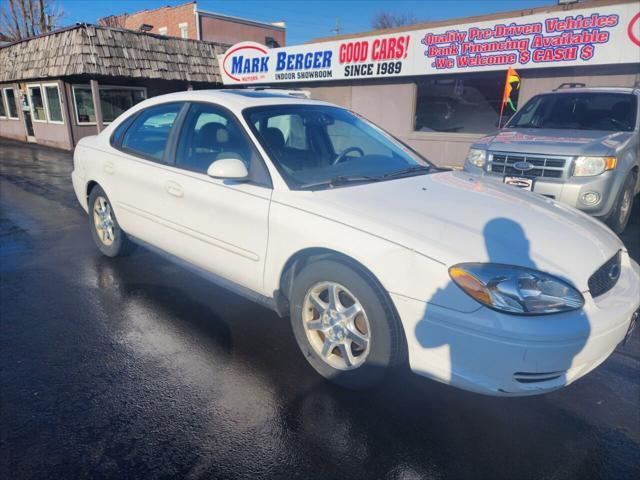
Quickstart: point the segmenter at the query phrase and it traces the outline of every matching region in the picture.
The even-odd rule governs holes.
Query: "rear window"
[[[637,109],[637,100],[635,95],[623,93],[591,92],[548,94],[534,97],[520,110],[514,116],[506,128],[534,128],[557,129],[594,130],[609,131],[631,131],[635,129]]]

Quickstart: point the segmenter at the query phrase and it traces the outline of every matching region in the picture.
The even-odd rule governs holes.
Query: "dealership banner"
[[[637,2],[537,14],[468,24],[452,25],[443,27],[270,49],[255,42],[243,42],[230,47],[226,53],[218,56],[224,85],[336,80],[498,70],[505,70],[510,66],[517,69],[607,64],[638,63],[640,58],[640,13]]]

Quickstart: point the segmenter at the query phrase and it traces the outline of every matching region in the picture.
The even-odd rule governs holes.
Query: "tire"
[[[368,388],[380,382],[391,368],[406,363],[406,343],[402,326],[387,294],[368,272],[337,260],[320,260],[307,266],[295,277],[290,300],[290,319],[296,340],[305,358],[320,375],[343,387],[356,390]],[[337,308],[331,308],[329,296],[334,287],[337,294]],[[358,311],[357,304],[362,310],[354,316],[349,314]],[[322,355],[325,348],[328,353]],[[320,299],[321,307],[317,306]]]
[[[628,174],[615,202],[611,212],[607,221],[607,223],[614,232],[618,234],[623,233],[631,217],[632,209],[634,201],[634,196],[637,179],[637,173],[633,171]]]
[[[110,257],[124,256],[130,254],[135,248],[135,244],[129,239],[124,231],[120,228],[108,197],[100,186],[95,186],[90,192],[88,201],[89,213],[89,224],[93,239],[96,245],[103,255]]]

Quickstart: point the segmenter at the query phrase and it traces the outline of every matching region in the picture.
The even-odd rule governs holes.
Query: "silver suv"
[[[534,96],[515,114],[501,130],[474,143],[469,150],[464,169],[469,172],[527,189],[570,205],[605,221],[619,234],[624,230],[631,215],[634,195],[640,191],[639,119],[640,93],[639,88],[575,88],[575,84],[570,84],[568,89],[564,84],[552,92]]]

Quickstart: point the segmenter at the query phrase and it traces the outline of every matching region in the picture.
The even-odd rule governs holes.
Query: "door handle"
[[[168,193],[176,197],[183,197],[184,194],[183,189],[178,183],[172,181],[168,181],[165,185],[165,188]]]
[[[113,174],[115,172],[115,168],[112,162],[111,161],[107,161],[104,165],[104,171],[109,174]]]

